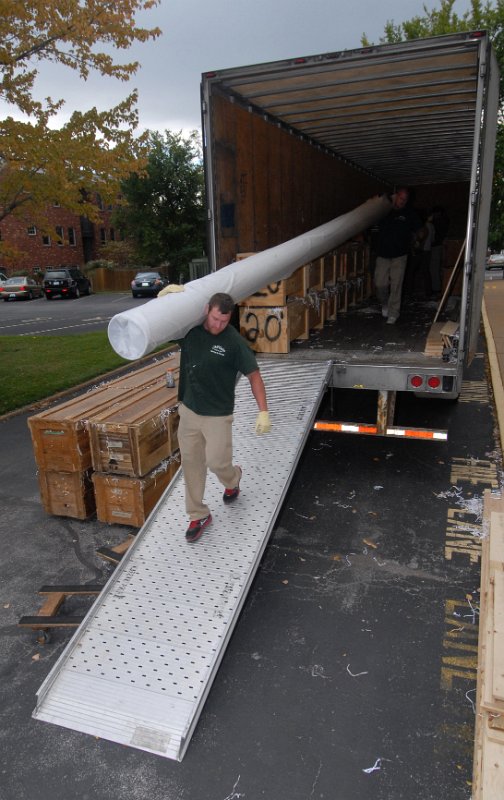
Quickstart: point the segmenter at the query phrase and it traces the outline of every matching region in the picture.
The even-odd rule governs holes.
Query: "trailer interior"
[[[368,198],[399,186],[409,186],[415,208],[421,213],[439,204],[448,212],[450,224],[443,255],[443,285],[440,297],[421,297],[417,279],[407,272],[401,316],[396,326],[387,326],[372,295],[364,306],[338,316],[336,321],[315,332],[307,342],[293,342],[291,350],[297,357],[330,357],[337,365],[354,364],[357,370],[338,384],[335,369],[333,385],[380,388],[376,380],[357,380],[359,368],[375,365],[406,368],[426,362],[426,340],[434,320],[458,321],[460,330],[452,353],[440,352],[436,358],[444,375],[451,375],[453,394],[458,394],[461,368],[470,361],[477,344],[488,226],[498,90],[498,69],[485,32],[474,32],[299,58],[208,73],[203,76],[202,100],[209,225],[210,261],[215,269],[235,261],[237,253],[263,251],[351,210]],[[373,231],[367,231],[371,273],[374,265]],[[408,388],[400,378],[392,389]]]

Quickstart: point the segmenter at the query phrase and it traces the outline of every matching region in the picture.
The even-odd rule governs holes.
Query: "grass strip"
[[[91,333],[62,336],[0,336],[0,414],[4,414],[40,400],[47,398],[60,391],[70,388],[130,362],[119,356],[111,347],[106,331],[96,331]]]

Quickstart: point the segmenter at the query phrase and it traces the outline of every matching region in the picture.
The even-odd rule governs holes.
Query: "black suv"
[[[57,296],[78,298],[82,295],[89,295],[91,292],[91,285],[89,279],[78,269],[74,267],[61,267],[47,270],[44,276],[43,283],[44,293],[48,301]]]

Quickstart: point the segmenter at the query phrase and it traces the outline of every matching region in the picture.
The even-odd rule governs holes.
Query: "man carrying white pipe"
[[[213,472],[224,487],[223,502],[228,504],[236,500],[240,494],[241,467],[232,463],[232,428],[236,380],[240,372],[247,377],[259,411],[256,421],[256,434],[268,433],[271,427],[267,404],[266,391],[255,356],[241,335],[229,324],[235,303],[229,294],[217,293],[211,297],[205,311],[203,323],[192,328],[181,341],[180,381],[178,398],[180,417],[178,435],[185,485],[186,509],[190,519],[185,536],[188,543],[196,542],[213,520],[210,511],[204,500],[207,468]]]

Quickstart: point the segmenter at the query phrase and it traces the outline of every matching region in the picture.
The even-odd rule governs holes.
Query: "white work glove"
[[[170,284],[165,287],[158,293],[157,297],[161,297],[170,293],[175,293],[184,291],[184,285]]]
[[[267,433],[271,430],[271,424],[270,417],[268,411],[260,411],[257,416],[255,430],[258,435],[262,434]]]

